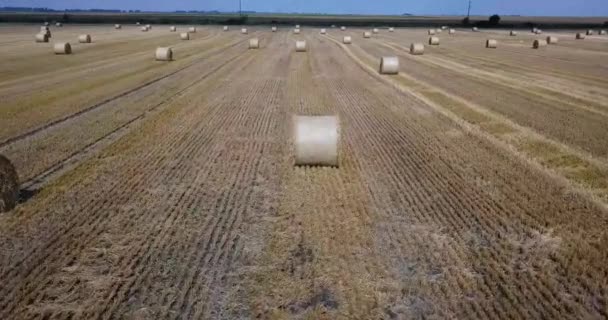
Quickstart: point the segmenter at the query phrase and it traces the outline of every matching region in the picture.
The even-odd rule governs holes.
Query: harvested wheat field
[[[544,31],[541,37],[523,29],[511,37],[508,30],[461,29],[437,34],[441,45],[428,45],[428,28],[381,28],[368,39],[363,39],[364,28],[321,29],[303,25],[299,35],[290,27],[248,26],[248,34],[241,34],[241,27],[199,26],[186,42],[179,38],[190,26],[154,26],[145,33],[137,25],[52,25],[49,43],[35,42],[40,25],[1,24],[0,29],[0,153],[10,159],[20,179],[21,199],[16,208],[0,215],[0,319],[606,319],[608,311],[608,36],[592,35],[576,41],[577,30]],[[294,116],[337,116],[323,132],[337,135],[337,157],[321,161],[332,166],[295,165]],[[396,57],[398,72],[379,73],[381,57]],[[559,36],[559,42],[534,51],[533,40]],[[72,54],[53,54],[53,43],[70,42]],[[173,56],[157,62],[155,51],[170,48]],[[411,43],[425,44],[423,55],[410,55]],[[251,38],[259,39],[258,50],[248,50]],[[91,35],[92,43],[78,43],[81,34]],[[296,51],[296,41],[306,41],[306,51]],[[487,39],[497,40],[497,48],[486,48]]]

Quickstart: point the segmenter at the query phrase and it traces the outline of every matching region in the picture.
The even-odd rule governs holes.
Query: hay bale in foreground
[[[298,166],[304,165],[331,166],[337,167],[339,163],[339,147],[340,133],[339,120],[337,116],[293,116],[293,139],[295,147],[295,165]]]
[[[486,42],[486,48],[497,48],[497,40],[493,39],[488,39]]]
[[[35,37],[35,42],[40,43],[47,43],[49,40],[49,38],[47,34],[45,33],[37,33]]]
[[[371,38],[371,33],[369,32],[364,32],[363,35],[364,38]]]
[[[398,57],[394,56],[389,56],[391,57],[382,57],[380,61],[380,63],[379,70],[380,74],[398,74],[399,72],[399,62]]]
[[[259,39],[257,38],[251,38],[249,42],[249,49],[258,49],[259,47]]]
[[[78,37],[79,44],[80,43],[91,43],[92,40],[90,35],[88,34],[83,34]]]
[[[296,41],[296,52],[306,52],[307,50],[306,41]]]
[[[157,61],[172,61],[173,59],[173,53],[172,48],[168,47],[160,47],[156,49],[155,57]]]
[[[19,194],[19,180],[18,175],[15,168],[11,162],[7,158],[0,154],[0,213],[7,212],[15,208],[18,202]]]
[[[177,30],[176,26],[171,26],[169,29],[170,32],[176,32]]]
[[[423,55],[424,53],[424,45],[421,43],[412,43],[410,47],[410,54],[415,55]]]
[[[72,49],[70,43],[64,42],[66,43],[55,43],[54,46],[54,53],[59,55],[62,54],[70,54],[72,53]]]
[[[559,42],[559,38],[555,36],[548,36],[546,39],[547,44],[555,44]]]
[[[351,36],[344,36],[343,39],[343,43],[346,44],[350,44],[352,43],[352,39]]]
[[[438,37],[435,37],[433,36],[429,38],[429,45],[439,45],[440,42]]]
[[[271,29],[272,32],[276,32],[277,31],[277,27],[275,26],[274,25]]]
[[[183,40],[190,40],[190,33],[186,33],[188,32],[185,33],[181,33],[180,35],[180,39]]]
[[[547,44],[547,42],[543,39],[535,39],[533,43],[533,48],[535,49],[539,49],[546,46]]]
[[[579,40],[585,39],[585,35],[582,33],[577,33],[576,35],[576,39]]]

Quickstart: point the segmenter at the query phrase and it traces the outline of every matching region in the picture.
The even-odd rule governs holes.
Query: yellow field
[[[242,35],[239,28],[201,27],[184,42],[168,26],[155,26],[147,33],[131,25],[115,31],[112,26],[68,25],[52,29],[51,43],[33,43],[40,26],[0,24],[0,152],[13,161],[21,179],[24,197],[17,209],[0,215],[0,319],[167,319],[444,319],[604,319],[608,311],[608,36],[589,36],[584,40],[573,39],[578,29],[532,35],[528,29],[511,38],[506,31],[458,29],[455,35],[439,34],[440,46],[428,46],[427,29],[398,29],[363,38],[363,29],[328,29],[327,36],[306,25],[298,36],[286,28],[249,27],[249,35]],[[294,115],[339,115],[342,139],[338,168],[294,166],[290,119]],[[378,68],[381,56],[398,56],[400,75],[379,75]],[[153,53],[158,46],[173,46],[175,62],[155,62]],[[52,42],[71,41],[73,55],[53,55]],[[560,43],[534,51],[532,40],[557,35]],[[425,42],[424,56],[409,55],[411,42]],[[295,40],[307,40],[308,52],[295,52]],[[260,38],[261,49],[247,50],[249,38]],[[77,36],[91,33],[93,44],[78,44]],[[498,49],[485,49],[485,40],[498,39]],[[341,44],[343,35],[353,36],[352,45]]]

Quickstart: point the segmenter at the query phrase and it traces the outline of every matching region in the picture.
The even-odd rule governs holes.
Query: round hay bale
[[[454,29],[450,29],[449,32],[450,35],[454,35],[456,32],[456,30]]]
[[[176,32],[177,30],[176,26],[171,26],[169,29],[170,32]]]
[[[35,42],[40,43],[47,43],[49,40],[48,35],[45,33],[37,33],[35,37]]]
[[[593,30],[590,29],[586,31],[586,35],[593,35],[594,34]]]
[[[415,55],[423,55],[424,53],[424,45],[421,43],[412,43],[410,47],[410,54]]]
[[[44,26],[48,26],[47,27],[50,25],[49,22],[44,22]]]
[[[147,29],[150,30],[152,29],[152,26],[150,24],[146,24]]]
[[[379,33],[379,29],[375,28],[372,30],[372,33],[377,34]]]
[[[535,33],[536,34],[542,34],[542,30],[541,29],[537,29]]]
[[[350,44],[352,43],[352,39],[351,36],[344,36],[343,41],[344,44]]]
[[[607,33],[607,31],[605,30],[600,30],[599,33],[599,35],[606,35]]]
[[[439,45],[439,41],[440,42],[438,37],[433,36],[429,38],[429,45]]]
[[[392,27],[391,27],[387,30],[390,32],[394,32],[394,28]]]
[[[155,57],[157,61],[172,61],[173,59],[173,53],[172,48],[168,47],[160,47],[156,49]]]
[[[513,30],[511,31],[510,32],[510,36],[517,36],[517,32]]]
[[[531,30],[531,33],[536,33],[537,32],[537,28],[535,27],[534,26]]]
[[[18,202],[19,194],[19,180],[18,175],[15,168],[11,162],[7,158],[0,154],[0,213],[7,212],[15,208]]]
[[[118,29],[122,29],[122,28],[121,24],[115,24],[114,28],[115,26],[115,29],[120,30]]]
[[[306,41],[296,41],[296,52],[307,52]]]
[[[271,29],[272,32],[276,32],[277,31],[277,27],[275,26],[274,25]]]
[[[229,31],[229,27],[228,26],[224,26],[223,29],[223,31]]]
[[[341,26],[340,30],[341,28],[341,31],[346,31],[346,27],[345,26]]]
[[[54,53],[59,55],[60,54],[70,54],[72,53],[72,49],[70,43],[64,42],[66,43],[55,43],[54,46]]]
[[[296,34],[300,34],[300,30],[301,29],[297,28],[293,30],[293,33]]]
[[[478,32],[479,31],[478,27],[473,27],[472,30],[474,32]]]
[[[90,35],[88,34],[83,34],[78,37],[79,44],[80,43],[91,43],[92,40]]]
[[[369,32],[364,32],[363,35],[364,38],[371,38],[371,33]]]
[[[486,48],[497,48],[497,40],[493,39],[488,39],[486,42]]]
[[[555,36],[548,36],[546,39],[547,44],[557,44],[559,42],[559,38]]]
[[[585,35],[582,33],[577,33],[576,35],[576,39],[579,40],[585,39]]]
[[[258,49],[259,47],[259,39],[257,38],[251,38],[249,42],[249,49]]]
[[[436,29],[436,33],[438,34],[442,33],[442,30],[440,29]]]
[[[399,72],[399,62],[398,57],[394,56],[390,56],[392,57],[382,57],[380,61],[380,65],[379,70],[380,74],[398,74]]]
[[[144,26],[142,28],[141,26],[141,31],[144,32],[148,32],[149,31],[148,27]]]
[[[293,139],[295,147],[295,166],[309,165],[314,166],[332,166],[337,167],[339,164],[339,151],[340,129],[339,118],[336,116],[293,116]]]
[[[197,28],[195,27],[190,27],[188,31],[190,33],[195,33],[197,32]]]
[[[435,29],[429,29],[428,31],[428,35],[435,35],[436,32]]]
[[[295,29],[300,29],[300,25],[298,24],[296,24],[295,27]]]
[[[57,26],[55,27],[62,27],[63,26],[61,22],[57,22],[55,25]]]
[[[190,40],[190,33],[184,32],[186,33],[181,33],[180,35],[180,39],[183,40]]]
[[[47,31],[51,31],[50,30],[48,26],[41,26],[40,28],[40,32],[43,33],[43,32],[46,33]]]
[[[442,31],[443,30],[447,30],[448,28],[448,26],[441,26]]]
[[[320,30],[320,34],[326,34],[326,32],[327,32],[325,28],[323,28]]]
[[[248,34],[248,30],[246,28],[242,28],[241,31],[242,34]]]
[[[547,42],[543,39],[535,39],[533,43],[533,47],[534,49],[538,49],[546,46],[547,44]]]

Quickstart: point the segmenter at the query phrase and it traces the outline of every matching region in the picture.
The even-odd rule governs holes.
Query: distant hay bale
[[[296,41],[296,52],[306,52],[307,50],[306,41]]]
[[[599,35],[606,35],[607,33],[607,31],[605,30],[600,30],[599,33]]]
[[[435,35],[436,32],[435,29],[429,29],[428,31],[428,35]]]
[[[410,47],[410,54],[415,55],[423,55],[424,53],[424,45],[421,43],[412,43]]]
[[[392,27],[391,27],[387,30],[390,32],[394,32],[394,28]]]
[[[195,27],[190,27],[188,31],[190,33],[195,33],[197,32],[197,28]]]
[[[146,28],[147,27],[149,31],[150,29],[151,31],[152,27],[150,24],[146,24]]]
[[[272,32],[276,32],[277,31],[277,27],[275,26],[274,25],[271,29]]]
[[[186,32],[185,33],[181,33],[180,35],[180,39],[183,40],[190,40],[190,33]]]
[[[14,166],[7,158],[0,154],[0,213],[7,212],[14,209],[18,202],[19,194],[19,180],[18,175]]]
[[[223,31],[229,31],[229,27],[228,26],[224,26],[223,29]]]
[[[300,29],[300,25],[298,24],[296,24],[295,27],[295,29]]]
[[[37,33],[35,37],[35,42],[40,43],[47,43],[49,40],[48,35],[45,33]]]
[[[542,34],[543,31],[541,29],[537,29],[535,33],[536,34]]]
[[[118,29],[122,29],[122,28],[121,24],[115,24],[114,28],[115,26],[115,29],[120,30]]]
[[[363,33],[363,37],[366,38],[371,38],[371,32],[367,32],[367,31]]]
[[[79,44],[80,43],[91,43],[92,40],[90,35],[88,34],[83,34],[78,37]]]
[[[249,49],[258,49],[259,47],[259,39],[257,38],[251,38],[249,42]]]
[[[592,35],[594,34],[593,30],[590,29],[586,31],[586,35],[589,35],[587,36]]]
[[[155,53],[155,57],[157,61],[172,61],[173,59],[173,53],[172,48],[168,47],[161,47],[157,48]]]
[[[300,34],[300,30],[301,29],[297,28],[293,30],[293,33],[296,34]]]
[[[429,45],[439,45],[440,42],[438,37],[433,36],[429,38]]]
[[[169,29],[170,32],[176,32],[177,30],[176,26],[171,26]]]
[[[450,29],[449,32],[450,35],[454,35],[456,32],[456,30],[454,29]]]
[[[44,22],[44,24],[43,25],[48,27],[50,25],[49,22]]]
[[[136,26],[137,24],[138,26],[142,24],[140,22],[136,22]]]
[[[247,28],[242,28],[241,31],[242,34],[248,34],[248,32]]]
[[[534,26],[531,30],[531,33],[536,33],[537,32],[537,28],[535,27]]]
[[[478,27],[473,27],[472,30],[474,32],[478,32],[479,31]]]
[[[344,44],[350,44],[352,43],[352,39],[351,36],[344,36],[343,41]]]
[[[436,29],[436,33],[438,34],[442,33],[442,29]]]
[[[448,28],[448,26],[441,26],[442,31],[443,30],[447,30]]]
[[[558,37],[554,36],[548,36],[546,39],[547,44],[554,44],[558,43],[559,39]]]
[[[516,31],[512,30],[510,32],[510,36],[517,36],[518,33]]]
[[[535,49],[539,49],[544,47],[548,44],[547,43],[544,39],[535,39],[533,43],[533,48]]]
[[[325,28],[323,28],[320,30],[320,34],[326,34],[326,32],[327,32]]]
[[[579,40],[585,39],[585,34],[581,33],[577,33],[576,35],[576,39]]]
[[[54,25],[56,25],[56,27],[61,27],[64,25],[60,22],[58,22]]]
[[[399,72],[399,61],[398,57],[394,56],[389,56],[391,57],[382,57],[380,61],[380,65],[379,70],[380,74],[387,74],[391,75],[400,73]]]
[[[55,43],[54,46],[54,53],[58,55],[61,55],[66,54],[64,55],[70,54],[72,53],[72,49],[70,43],[65,42],[61,42],[59,43]]]
[[[486,42],[486,48],[497,48],[497,40],[493,39],[488,39]]]
[[[339,163],[340,125],[338,116],[293,116],[293,138],[295,153],[295,166],[307,165],[316,166],[332,166],[337,167]]]
[[[345,26],[341,26],[340,30],[341,28],[341,31],[345,31],[346,29],[346,27]]]
[[[141,31],[144,32],[148,32],[149,31],[148,27],[144,26],[142,28],[141,26]]]
[[[377,34],[379,33],[379,29],[375,28],[372,30],[372,33]]]

